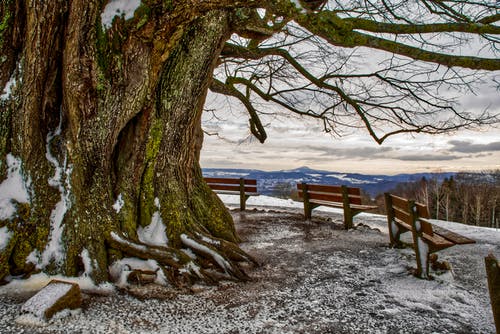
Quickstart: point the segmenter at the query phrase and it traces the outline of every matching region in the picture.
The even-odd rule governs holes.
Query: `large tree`
[[[461,56],[440,48],[429,35],[442,34],[447,48],[464,41],[464,36],[475,36],[494,52],[500,28],[494,24],[500,19],[496,1],[427,0],[333,1],[142,0],[125,1],[85,0],[4,0],[0,5],[0,87],[4,87],[0,103],[0,190],[0,280],[41,271],[71,276],[90,275],[96,283],[110,280],[109,271],[115,261],[128,257],[156,260],[166,277],[176,285],[197,278],[212,282],[224,278],[247,279],[239,262],[256,262],[238,247],[232,218],[216,195],[204,184],[198,159],[203,139],[201,117],[208,90],[238,99],[249,112],[251,132],[262,142],[266,136],[259,114],[258,102],[267,101],[287,110],[323,120],[327,131],[339,124],[355,125],[358,118],[375,140],[381,143],[387,136],[401,132],[439,132],[496,122],[495,114],[471,115],[452,106],[436,87],[455,88],[475,81],[479,70],[492,71],[500,69],[500,60],[494,57]],[[348,51],[359,47],[378,49],[391,57],[382,70],[362,73],[347,66],[353,60]],[[306,57],[313,51],[317,60]]]

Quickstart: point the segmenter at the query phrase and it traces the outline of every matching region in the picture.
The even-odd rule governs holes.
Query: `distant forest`
[[[424,177],[418,181],[400,183],[388,192],[397,195],[414,200],[428,206],[432,218],[442,220],[458,222],[470,225],[500,228],[500,170],[470,173],[462,172],[441,181]],[[273,195],[277,197],[299,200],[294,185],[282,183],[275,186]],[[364,192],[362,200],[364,204],[376,204],[379,208],[379,213],[385,214],[384,194],[378,194],[374,199]]]

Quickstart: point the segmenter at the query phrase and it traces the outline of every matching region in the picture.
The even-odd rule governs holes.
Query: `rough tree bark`
[[[97,282],[109,281],[108,267],[114,260],[128,256],[156,260],[172,283],[179,283],[192,276],[212,282],[222,278],[247,279],[237,261],[256,261],[239,249],[232,219],[222,203],[203,182],[198,160],[202,142],[201,115],[210,79],[223,44],[229,36],[230,11],[182,6],[172,6],[167,0],[150,7],[143,4],[131,19],[116,18],[110,30],[100,25],[104,1],[64,0],[26,2],[9,0],[0,6],[2,53],[0,83],[2,88],[9,79],[17,79],[10,96],[2,100],[0,148],[2,161],[8,152],[14,160],[22,162],[22,173],[30,199],[28,203],[16,202],[16,216],[0,221],[0,228],[7,228],[8,241],[0,253],[0,281],[15,275],[27,275],[40,270],[72,276],[85,272]],[[138,239],[137,228],[151,224],[154,215],[158,215],[166,227],[167,245],[146,246]],[[0,166],[0,177],[5,178],[12,167],[4,160]],[[117,199],[124,203],[113,207]]]

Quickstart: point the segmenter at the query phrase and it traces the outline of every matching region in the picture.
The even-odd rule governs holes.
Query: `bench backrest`
[[[348,196],[349,204],[357,204],[361,205],[361,192],[360,188],[332,185],[307,184],[303,183],[298,183],[297,187],[299,198],[304,198],[304,186],[307,190],[307,195],[310,200],[319,200],[333,202],[338,202],[343,203],[344,188]]]
[[[403,223],[411,227],[413,224],[413,220],[415,217],[421,225],[421,231],[428,235],[433,235],[432,225],[426,220],[430,218],[428,207],[423,204],[390,194],[386,194],[386,202],[388,214],[389,215],[398,222],[398,221]],[[410,211],[413,206],[416,212],[412,214]]]
[[[212,178],[206,177],[208,178],[204,178],[205,181],[209,186],[212,190],[229,191],[240,192],[242,185],[245,193],[257,193],[257,180],[253,179],[235,178]]]

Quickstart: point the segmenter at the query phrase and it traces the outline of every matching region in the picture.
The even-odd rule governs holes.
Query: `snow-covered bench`
[[[424,278],[429,278],[429,272],[430,254],[453,246],[459,244],[468,244],[475,243],[475,241],[451,231],[432,224],[428,221],[430,217],[427,206],[408,199],[385,193],[385,199],[390,241],[391,247],[402,247],[402,243],[400,239],[400,234],[410,231],[413,237],[413,246],[416,255],[417,269],[416,276]]]
[[[376,209],[378,206],[362,205],[361,200],[361,192],[360,188],[335,185],[326,185],[314,184],[298,183],[297,186],[299,198],[303,199],[305,219],[310,219],[312,214],[312,210],[319,206],[326,206],[338,208],[342,208],[344,212],[344,225],[345,229],[353,228],[353,217],[359,213],[364,211]]]
[[[212,178],[206,177],[204,179],[208,186],[217,193],[224,194],[235,194],[240,196],[240,210],[243,211],[246,209],[246,200],[251,196],[255,196],[259,195],[257,191],[257,182],[255,179],[233,178]]]

